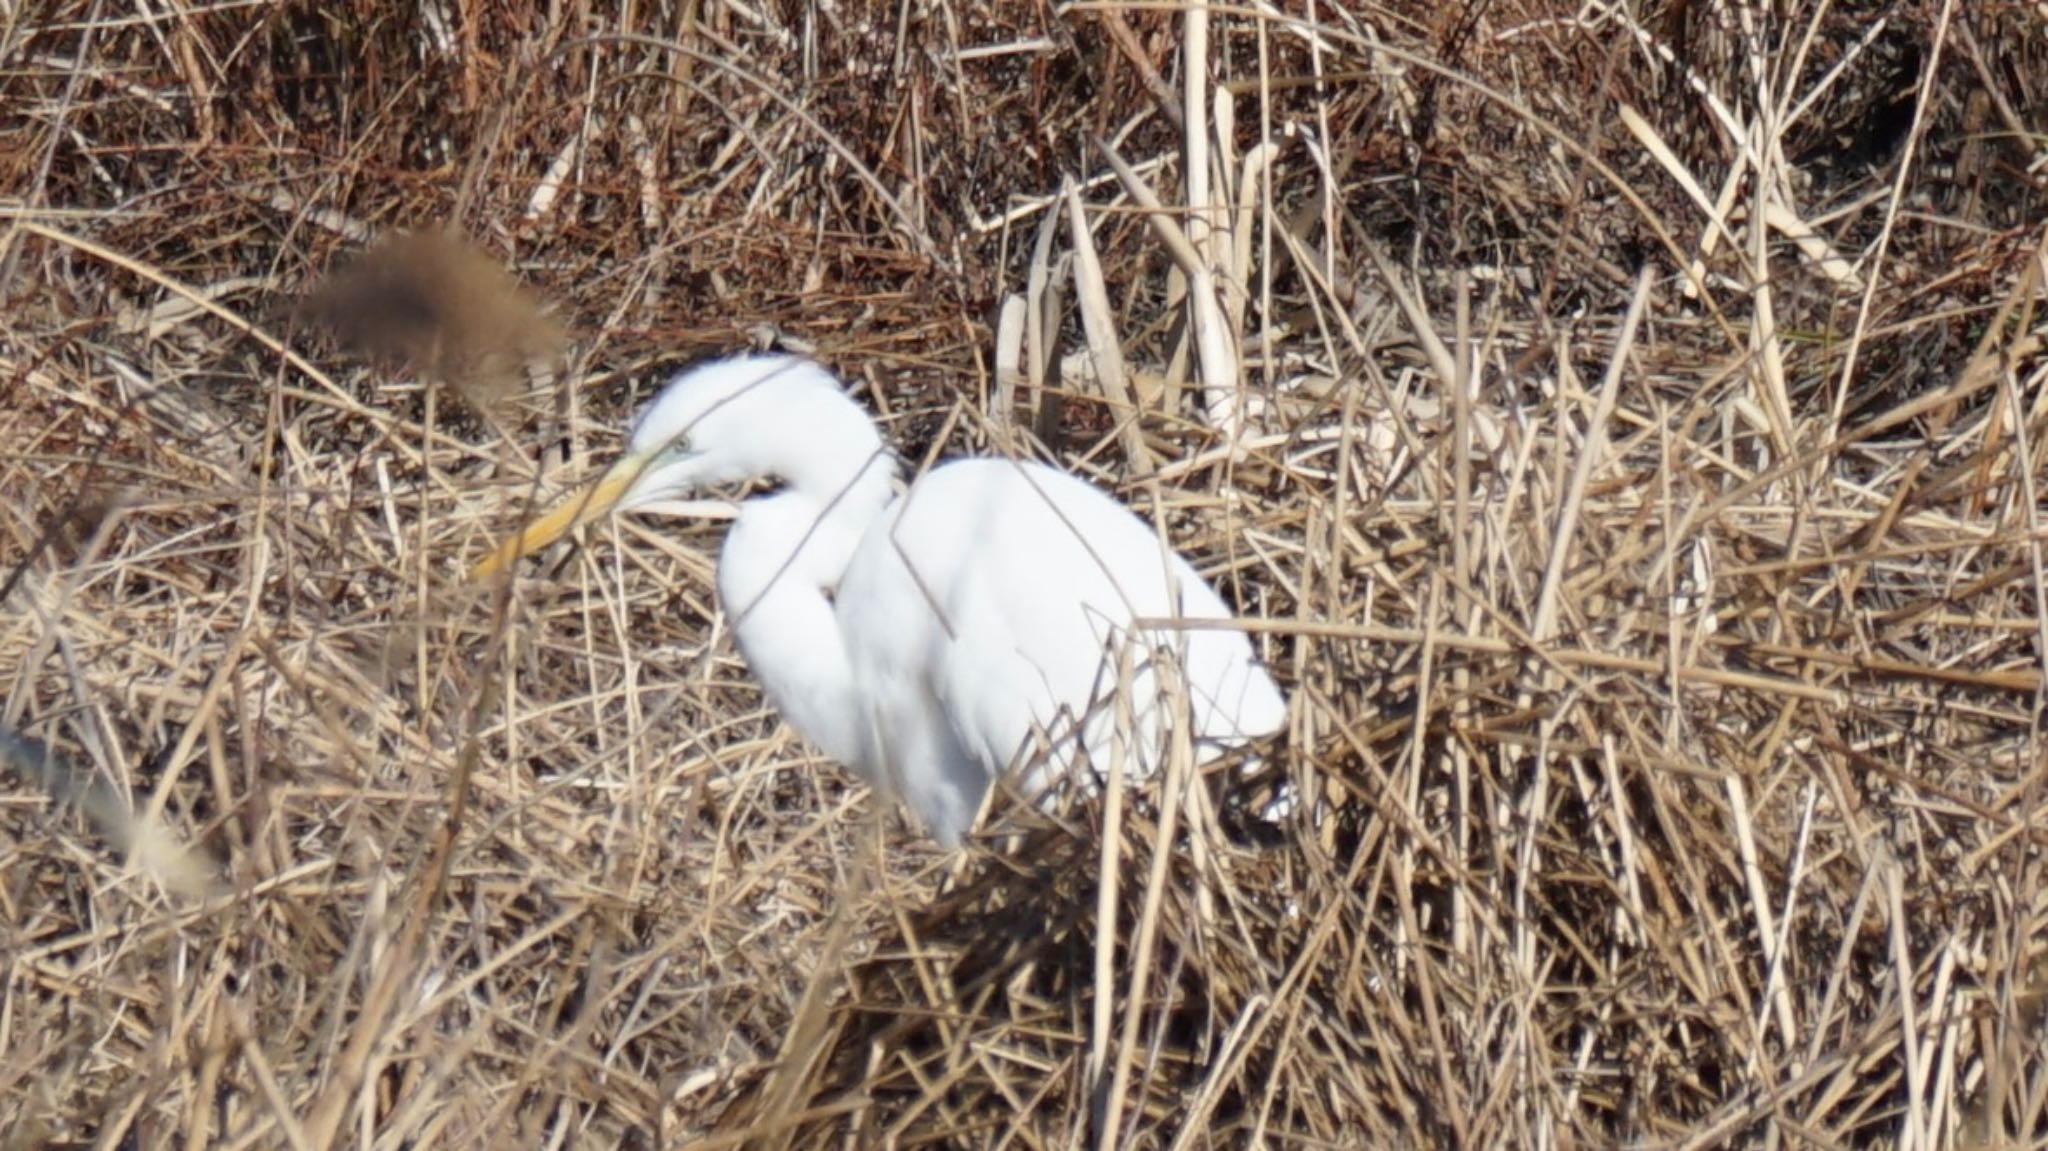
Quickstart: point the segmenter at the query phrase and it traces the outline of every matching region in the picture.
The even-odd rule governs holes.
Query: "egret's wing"
[[[959,609],[957,598],[974,583],[956,551],[931,548],[922,538],[914,562],[890,539],[906,505],[899,497],[857,547],[837,590],[834,608],[858,691],[867,699],[875,739],[866,761],[857,767],[869,778],[886,782],[942,843],[955,844],[972,825],[992,774],[978,751],[962,743],[960,726],[937,691],[935,670],[956,646],[949,620]]]
[[[1151,528],[1115,500],[1084,482],[1050,468],[1002,460],[971,460],[948,465],[922,478],[885,518],[882,531],[862,543],[840,592],[850,653],[878,674],[922,671],[940,717],[950,724],[955,749],[974,760],[984,779],[1008,768],[1035,739],[1052,736],[1056,763],[1069,758],[1077,728],[1098,768],[1105,764],[1115,717],[1111,706],[1118,681],[1117,649],[1137,619],[1228,619],[1229,610],[1183,559],[1163,551]],[[1224,743],[1273,730],[1285,719],[1280,697],[1241,633],[1216,629],[1170,629],[1143,637],[1182,652],[1197,737]],[[1130,771],[1139,775],[1156,761],[1158,691],[1147,650],[1137,649],[1128,697],[1136,738]],[[856,599],[874,609],[851,614]]]
[[[1183,557],[1164,548],[1153,527],[1106,493],[1068,474],[1033,464],[981,459],[933,473],[933,479],[964,473],[961,483],[983,484],[983,504],[994,509],[984,551],[989,578],[976,584],[1003,588],[987,614],[1001,618],[1019,655],[1044,673],[1051,697],[1070,713],[1105,697],[1118,681],[1118,661],[1137,621],[1189,621],[1197,626],[1150,627],[1130,645],[1130,706],[1141,741],[1157,737],[1158,682],[1152,663],[1153,646],[1174,651],[1191,706],[1193,736],[1223,745],[1276,731],[1285,723],[1285,702],[1242,631],[1205,625],[1230,621],[1231,610]],[[1100,765],[1111,718],[1104,714],[1091,727],[1089,743]]]
[[[945,846],[956,846],[975,822],[989,778],[975,759],[961,748],[939,702],[921,680],[877,682],[872,695],[871,719],[878,773],[870,777],[887,780],[887,790],[907,803],[929,834]]]

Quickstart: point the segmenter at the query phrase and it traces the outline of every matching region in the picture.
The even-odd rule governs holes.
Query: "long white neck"
[[[892,498],[893,461],[876,449],[860,459],[813,457],[785,470],[783,491],[746,501],[729,533],[718,564],[718,591],[744,657],[774,705],[792,726],[828,755],[847,765],[861,767],[867,757],[869,720],[860,704],[831,598],[861,537],[876,522]]]

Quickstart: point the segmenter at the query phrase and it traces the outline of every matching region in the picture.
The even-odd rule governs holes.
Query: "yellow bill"
[[[523,557],[539,552],[570,532],[603,516],[612,510],[633,487],[649,463],[649,456],[629,454],[619,460],[591,487],[567,497],[501,544],[471,569],[472,580],[489,579]]]

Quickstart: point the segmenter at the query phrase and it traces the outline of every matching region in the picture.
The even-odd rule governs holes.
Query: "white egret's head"
[[[805,470],[818,453],[871,455],[880,442],[870,419],[847,398],[839,381],[817,363],[787,354],[727,358],[680,372],[644,410],[633,430],[626,460],[639,460],[637,475],[617,502],[618,510],[629,511],[713,486],[767,477],[794,479],[788,472]]]
[[[542,550],[563,535],[614,510],[631,511],[687,496],[711,486],[772,477],[800,487],[810,480],[843,484],[841,477],[857,474],[882,451],[880,436],[869,416],[846,395],[838,380],[819,364],[790,355],[756,355],[719,359],[678,373],[644,410],[634,428],[627,451],[594,486],[561,502],[473,568],[473,577],[487,577],[518,558]]]

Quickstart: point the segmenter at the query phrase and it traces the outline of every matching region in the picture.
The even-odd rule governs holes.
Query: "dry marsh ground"
[[[1695,0],[1166,6],[933,0],[406,6],[23,0],[0,15],[0,751],[0,1147],[2021,1147],[2048,1138],[2048,885],[2043,880],[2048,404],[2048,16],[2038,4]],[[1282,764],[1302,796],[1278,833],[1246,835],[1224,784],[995,814],[1003,833],[949,858],[775,721],[734,652],[710,587],[719,520],[605,523],[497,583],[464,576],[498,535],[608,461],[633,410],[676,365],[769,343],[811,350],[855,383],[911,466],[971,450],[1043,455],[1114,490],[1154,519],[1244,613],[1294,704]]]

